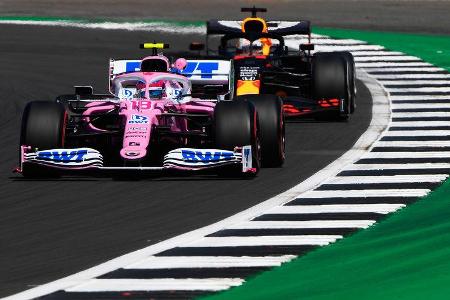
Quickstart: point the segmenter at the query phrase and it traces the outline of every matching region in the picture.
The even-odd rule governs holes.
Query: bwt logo
[[[234,153],[230,151],[222,151],[212,152],[206,151],[204,152],[200,151],[186,150],[182,150],[182,156],[185,161],[192,162],[202,162],[206,163],[211,162],[218,162],[222,160],[232,160],[234,157]]]
[[[213,75],[213,71],[215,71],[219,70],[219,63],[217,62],[202,62],[188,61],[186,68],[180,73],[188,77],[190,77],[194,75],[200,75],[202,79],[211,79]]]
[[[133,95],[133,91],[128,89],[123,89],[123,94],[125,98],[131,98]]]
[[[87,155],[88,150],[74,150],[72,151],[44,151],[38,152],[38,156],[37,157],[38,159],[47,160],[58,162],[68,163],[69,162],[82,162],[84,158],[85,155]]]
[[[128,119],[128,124],[147,124],[149,121],[147,116],[137,115],[132,115],[131,119],[129,121]]]
[[[217,62],[188,61],[185,69],[180,73],[188,77],[195,75],[199,75],[203,79],[212,79],[213,71],[219,71],[219,63]],[[140,71],[140,62],[126,62],[126,73]]]

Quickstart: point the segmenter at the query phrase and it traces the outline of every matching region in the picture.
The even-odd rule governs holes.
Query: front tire
[[[273,95],[246,95],[238,97],[238,100],[242,100],[247,101],[253,104],[257,112],[261,134],[261,158],[263,167],[281,167],[285,160],[285,127],[282,101],[280,97]]]
[[[64,147],[64,133],[66,118],[66,112],[62,104],[46,101],[33,101],[26,105],[22,118],[20,145],[30,146],[33,151],[60,148]],[[25,177],[44,177],[53,176],[55,175],[46,168],[34,164],[24,163],[22,172]]]
[[[256,111],[253,106],[247,102],[223,101],[216,104],[214,111],[214,121],[213,132],[217,149],[234,150],[234,147],[239,146],[251,145],[252,149],[252,167],[257,171],[251,174],[255,175],[259,172],[260,166],[260,144],[258,123],[258,119]],[[237,170],[235,165],[230,167],[224,168],[224,174],[236,173],[240,174],[242,170]]]

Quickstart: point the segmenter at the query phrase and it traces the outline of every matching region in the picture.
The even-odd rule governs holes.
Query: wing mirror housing
[[[91,86],[74,86],[76,96],[77,95],[92,95],[93,93],[93,87]]]
[[[191,42],[189,46],[189,50],[194,51],[201,51],[205,49],[205,44],[200,42]]]
[[[300,44],[300,50],[303,51],[310,51],[314,50],[314,44],[313,44],[307,43],[309,44]]]

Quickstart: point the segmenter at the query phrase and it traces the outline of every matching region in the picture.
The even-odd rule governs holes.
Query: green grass
[[[383,221],[368,229],[360,231],[353,235],[327,247],[321,248],[282,266],[251,278],[243,285],[206,298],[210,299],[309,299],[314,300],[337,299],[409,299],[448,299],[450,295],[450,180],[447,180],[442,186],[423,199],[389,216]],[[321,28],[316,28],[313,32],[339,38],[353,38],[384,46],[389,49],[417,56],[437,66],[450,70],[450,36],[440,36],[375,32]]]
[[[314,28],[314,32],[318,34],[322,34],[337,38],[351,38],[366,41],[372,44],[382,45],[391,50],[400,51],[410,55],[417,56],[428,62],[440,67],[450,70],[450,36],[426,35],[384,32],[376,32],[355,30],[343,29],[319,28]]]
[[[448,299],[450,292],[450,180],[438,189],[420,201],[392,215],[382,222],[327,247],[321,248],[282,266],[256,276],[241,286],[206,299],[312,299],[317,300],[336,299]]]

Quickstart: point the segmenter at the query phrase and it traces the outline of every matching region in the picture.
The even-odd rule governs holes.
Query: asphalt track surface
[[[0,11],[2,15],[45,16],[88,18],[139,19],[160,20],[182,20],[195,21],[213,18],[234,20],[242,16],[239,12],[241,7],[255,6],[268,8],[266,16],[270,19],[295,20],[302,19],[311,20],[314,26],[321,26],[388,31],[432,33],[437,34],[450,34],[450,19],[448,15],[450,8],[450,1],[446,0],[276,0],[260,0],[256,1],[242,0],[190,0],[186,1],[174,0],[100,0],[96,1],[84,0],[41,0],[37,1],[23,0],[0,0]]]
[[[149,39],[163,40],[158,34],[141,32],[87,30],[79,29],[2,25],[0,35],[9,37],[0,41],[0,88],[2,92],[0,116],[0,216],[0,255],[1,259],[0,296],[5,296],[79,271],[126,253],[217,221],[265,200],[293,186],[316,172],[348,150],[366,129],[371,119],[371,99],[368,90],[358,82],[358,109],[350,122],[319,123],[312,121],[291,122],[287,127],[287,160],[284,168],[266,169],[254,180],[229,180],[212,177],[157,177],[134,181],[103,178],[67,178],[58,180],[28,181],[10,172],[16,163],[21,112],[26,102],[36,99],[53,99],[56,95],[71,92],[73,84],[93,84],[99,93],[107,88],[107,63],[109,57],[124,58],[141,57],[146,53],[138,49],[138,44]],[[190,41],[200,37],[187,35],[164,35],[164,40],[172,45],[172,49],[185,49]]]

